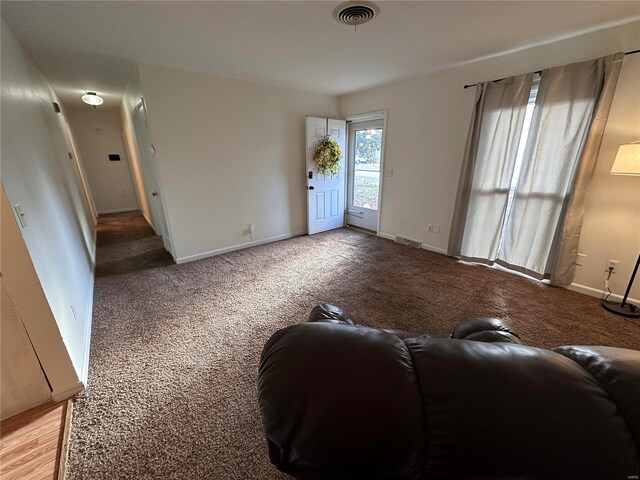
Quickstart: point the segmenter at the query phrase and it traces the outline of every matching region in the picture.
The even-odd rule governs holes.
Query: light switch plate
[[[17,204],[13,206],[16,213],[17,218],[19,222],[19,223],[23,229],[26,227],[25,215],[26,215],[22,210],[20,204]]]

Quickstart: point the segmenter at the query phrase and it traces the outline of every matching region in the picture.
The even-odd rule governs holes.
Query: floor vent
[[[417,241],[406,238],[399,236],[395,236],[395,242],[398,243],[409,246],[414,248],[419,249],[421,248],[422,242]]]

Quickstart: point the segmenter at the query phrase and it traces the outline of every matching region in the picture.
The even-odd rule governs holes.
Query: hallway
[[[156,235],[154,231],[140,211],[105,215],[100,215],[98,219],[97,234],[96,277],[107,276],[137,271],[175,264],[172,257],[165,249],[161,237]]]

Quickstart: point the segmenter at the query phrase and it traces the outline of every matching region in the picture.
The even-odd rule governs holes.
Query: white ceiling
[[[67,106],[79,105],[81,92],[93,89],[106,97],[106,105],[117,105],[135,61],[171,66],[225,76],[334,94],[344,94],[479,58],[542,43],[610,25],[640,19],[640,1],[493,2],[380,2],[380,15],[372,22],[355,29],[332,20],[332,10],[339,2],[322,1],[138,2],[60,2],[2,1],[0,13]]]

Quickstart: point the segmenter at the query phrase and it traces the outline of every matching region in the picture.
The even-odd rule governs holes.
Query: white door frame
[[[378,197],[377,225],[376,234],[380,235],[381,216],[383,201],[383,196],[382,198],[384,179],[386,176],[385,165],[387,128],[388,110],[381,110],[366,113],[348,116],[345,118],[347,124],[355,122],[362,122],[372,120],[383,120],[383,127],[381,147],[380,170],[380,179]],[[350,148],[349,141],[349,136],[348,134],[346,139],[347,145],[347,152]],[[348,170],[345,176],[345,180],[346,182],[350,173]],[[348,184],[345,184],[345,191],[348,191]],[[346,168],[349,169],[348,160],[346,163]],[[346,223],[347,213],[345,210],[345,221]],[[345,205],[348,206],[348,202],[345,198]]]

